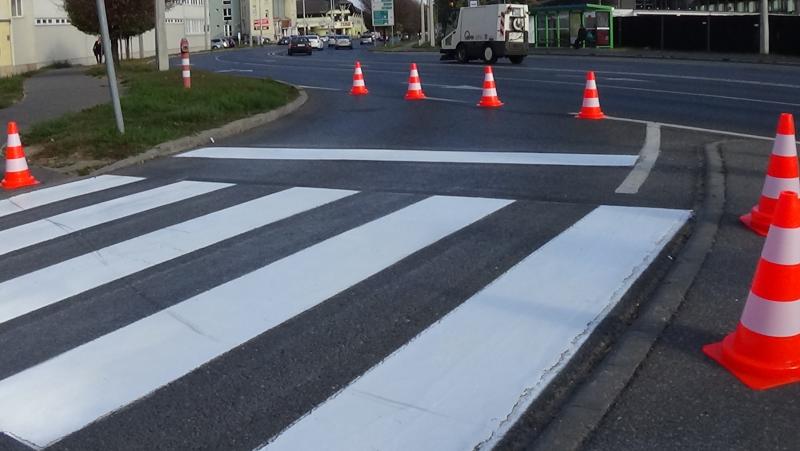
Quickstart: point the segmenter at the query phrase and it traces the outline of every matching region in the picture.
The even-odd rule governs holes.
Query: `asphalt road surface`
[[[253,77],[270,77],[305,87],[311,98],[300,111],[266,126],[174,157],[0,199],[0,449],[463,449],[518,448],[529,446],[573,388],[581,383],[651,294],[692,231],[704,193],[707,144],[733,141],[730,170],[737,170],[736,200],[743,205],[754,202],[778,112],[799,110],[798,69],[790,67],[624,59],[532,57],[517,67],[501,61],[493,67],[502,109],[478,109],[484,66],[442,63],[434,53],[394,54],[328,49],[306,56],[287,56],[281,47],[194,54],[194,68]],[[625,440],[628,423],[605,423],[591,445],[596,448],[671,446],[651,422],[648,431],[662,442]],[[601,121],[577,120],[586,73],[596,72],[602,108],[612,118]],[[428,101],[404,101],[410,62],[417,62]],[[362,97],[348,96],[355,61],[360,59],[370,94]],[[633,388],[616,408],[635,417],[637,401],[653,395]],[[735,254],[744,266],[759,249],[756,239]]]

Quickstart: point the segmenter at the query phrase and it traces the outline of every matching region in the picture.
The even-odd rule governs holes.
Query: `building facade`
[[[336,34],[355,36],[367,31],[363,17],[363,12],[351,2],[338,0],[297,0],[298,26],[300,33],[321,35]]]
[[[240,13],[243,28],[249,36],[256,38],[267,38],[271,40],[276,40],[283,36],[298,34],[297,25],[297,9],[295,0],[240,0]]]

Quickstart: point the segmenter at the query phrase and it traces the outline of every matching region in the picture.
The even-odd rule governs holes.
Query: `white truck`
[[[441,46],[442,60],[451,60],[455,59],[462,63],[481,58],[486,63],[493,64],[498,58],[507,57],[515,64],[521,63],[527,54],[529,42],[529,13],[527,5],[515,4],[495,4],[481,6],[460,8],[456,29],[443,38]]]

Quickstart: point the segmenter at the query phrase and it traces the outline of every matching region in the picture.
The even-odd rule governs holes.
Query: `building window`
[[[22,17],[23,15],[22,4],[22,0],[11,0],[11,13],[12,17]]]

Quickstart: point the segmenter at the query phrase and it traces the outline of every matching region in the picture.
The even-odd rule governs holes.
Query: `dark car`
[[[288,55],[291,56],[298,53],[304,53],[310,55],[312,54],[312,48],[308,39],[304,37],[292,37],[289,46],[288,51]]]
[[[290,42],[290,38],[285,36],[283,38],[282,36],[278,42],[278,45],[288,45]]]

